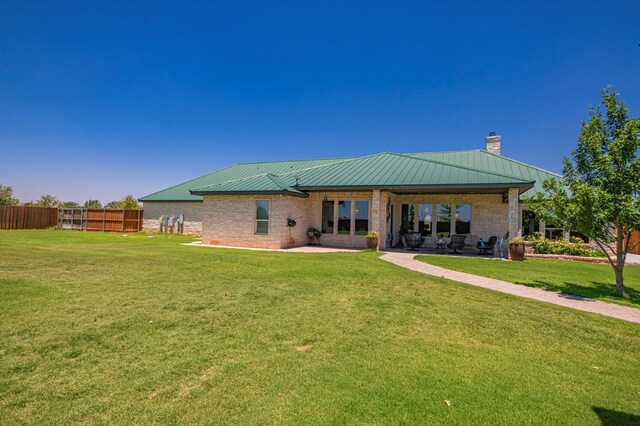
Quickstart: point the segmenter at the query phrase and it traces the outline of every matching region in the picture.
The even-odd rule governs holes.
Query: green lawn
[[[522,262],[507,262],[491,258],[443,256],[417,256],[416,259],[431,264],[449,269],[544,289],[606,301],[640,308],[640,266],[625,266],[624,273],[626,294],[623,299],[615,295],[615,277],[613,269],[609,264],[594,264],[590,263],[537,258],[527,259]]]
[[[597,424],[601,421],[632,424],[640,419],[640,325],[528,300],[411,272],[380,260],[375,253],[296,254],[179,246],[188,238],[131,236],[65,231],[0,231],[0,424],[136,423],[331,424],[354,423],[401,424]]]

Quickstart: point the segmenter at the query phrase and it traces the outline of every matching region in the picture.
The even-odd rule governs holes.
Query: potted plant
[[[525,245],[526,241],[522,236],[518,236],[514,238],[509,242],[509,259],[516,261],[520,261],[524,260],[525,252]]]
[[[307,233],[309,240],[309,245],[320,245],[319,241],[321,234],[321,232],[317,229],[312,227],[308,227]]]
[[[370,231],[366,236],[366,246],[368,249],[372,249],[377,250],[378,244],[378,232],[374,230],[375,231]]]

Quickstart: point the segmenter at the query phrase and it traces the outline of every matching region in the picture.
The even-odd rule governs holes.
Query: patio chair
[[[490,236],[489,240],[485,242],[484,241],[478,242],[477,248],[478,250],[478,255],[486,255],[493,254],[495,244],[496,244],[497,240],[497,236]]]
[[[404,241],[406,246],[409,247],[408,251],[419,251],[416,249],[422,245],[424,241],[424,238],[421,237],[420,233],[415,232],[413,233],[406,233],[403,235]]]
[[[454,251],[450,253],[452,254],[461,254],[456,250],[462,250],[464,247],[465,243],[466,235],[453,235],[449,243],[447,246],[450,250]]]

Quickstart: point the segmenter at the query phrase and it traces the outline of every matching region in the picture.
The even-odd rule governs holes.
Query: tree
[[[90,199],[85,201],[83,207],[86,208],[101,208],[102,206],[99,200]]]
[[[57,208],[61,206],[62,204],[57,198],[49,194],[45,194],[47,195],[42,195],[40,199],[34,203],[33,204],[34,206],[41,207]]]
[[[0,205],[19,205],[19,199],[13,197],[13,186],[5,186],[0,183]]]
[[[125,195],[121,200],[117,201],[111,201],[104,206],[107,208],[130,209],[141,209],[141,207],[138,203],[137,199],[132,196],[134,195]]]
[[[72,201],[68,201],[61,203],[60,207],[67,208],[80,208],[80,204],[76,202]]]
[[[615,272],[617,296],[624,296],[624,282],[623,271],[627,253],[634,248],[630,246],[630,234],[635,229],[640,229],[640,159],[638,155],[640,148],[640,118],[631,118],[617,92],[609,86],[602,90],[602,106],[590,109],[588,120],[583,121],[577,147],[572,153],[573,161],[565,158],[563,162],[563,180],[551,179],[544,182],[545,195],[540,194],[532,207],[542,219],[581,233],[593,240],[605,253]]]

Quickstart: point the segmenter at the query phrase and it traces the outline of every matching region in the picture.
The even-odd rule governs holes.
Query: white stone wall
[[[185,217],[184,229],[184,233],[188,235],[200,235],[202,231],[202,217],[203,202],[143,202],[144,215],[143,228],[144,232],[159,232],[160,224],[159,218],[162,216],[178,216],[183,213]]]
[[[275,249],[307,245],[308,241],[306,232],[309,225],[308,200],[304,198],[280,195],[266,195],[262,196],[244,195],[212,195],[204,196],[203,209],[203,224],[202,241],[207,244],[244,247],[270,248]],[[259,199],[270,201],[269,223],[268,234],[264,235],[256,234],[256,203]],[[297,223],[295,227],[287,227],[287,218],[294,219]]]

